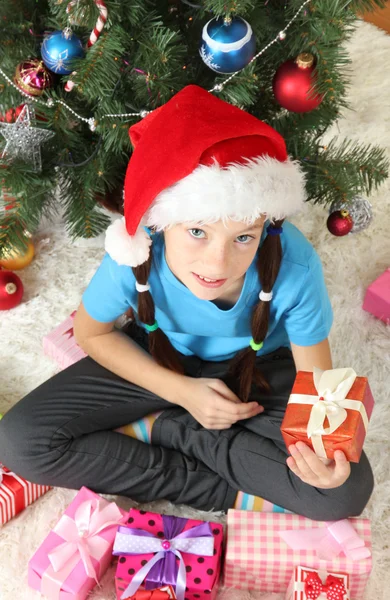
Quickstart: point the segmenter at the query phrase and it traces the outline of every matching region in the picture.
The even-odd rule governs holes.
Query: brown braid
[[[242,401],[247,402],[250,394],[253,381],[262,391],[270,392],[270,386],[264,376],[256,367],[256,357],[257,353],[249,346],[238,353],[233,360],[229,370],[229,374],[234,379],[239,381],[239,396]],[[262,245],[258,254],[257,267],[258,274],[261,285],[263,291],[267,293],[271,292],[274,286],[280,268],[282,257],[282,248],[280,239],[280,235],[267,235]],[[270,302],[260,300],[254,309],[251,322],[252,336],[255,343],[259,344],[265,340],[269,325]],[[284,220],[280,220],[274,222],[274,227],[280,227]]]
[[[159,364],[177,373],[183,374],[184,370],[178,354],[162,330],[159,328],[154,331],[149,333],[148,337],[150,353]],[[153,325],[155,321],[155,307],[153,299],[149,291],[138,293],[138,316],[141,322],[148,325]],[[145,285],[148,283],[152,262],[152,247],[151,245],[149,259],[144,263],[132,269],[138,283]]]

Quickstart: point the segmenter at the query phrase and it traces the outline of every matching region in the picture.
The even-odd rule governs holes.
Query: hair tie
[[[273,296],[273,292],[272,291],[268,293],[261,290],[259,294],[259,299],[265,302],[267,302],[271,301]]]
[[[150,285],[148,284],[140,284],[137,280],[135,284],[135,285],[137,292],[142,293],[142,292],[146,292],[150,290]]]
[[[158,323],[156,320],[152,325],[144,324],[145,329],[150,332],[152,332],[158,329],[159,327]]]
[[[252,349],[257,352],[257,351],[261,349],[263,345],[263,342],[261,342],[258,344],[256,344],[253,338],[250,340],[250,344],[249,344]]]
[[[282,233],[283,231],[283,227],[274,227],[273,225],[269,225],[266,230],[269,235],[278,235]]]

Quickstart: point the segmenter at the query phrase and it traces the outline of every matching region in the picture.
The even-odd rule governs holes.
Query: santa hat
[[[251,223],[264,214],[271,221],[284,218],[299,211],[305,200],[305,178],[299,164],[288,157],[284,138],[270,126],[246,112],[220,99],[198,86],[192,84],[182,89],[165,104],[147,115],[144,119],[130,128],[129,133],[134,149],[127,170],[124,188],[124,218],[116,221],[108,228],[106,236],[106,250],[118,264],[136,267],[148,259],[151,241],[145,227],[152,227],[159,231],[179,223],[205,224],[229,219]]]

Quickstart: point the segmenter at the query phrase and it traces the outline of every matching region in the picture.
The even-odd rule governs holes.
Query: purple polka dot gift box
[[[217,594],[220,573],[223,535],[222,524],[157,514],[131,508],[126,526],[120,526],[116,535],[113,554],[119,557],[116,574],[116,586],[117,600],[129,600],[137,597],[138,590],[152,590],[167,585],[172,586],[177,600],[214,600]]]

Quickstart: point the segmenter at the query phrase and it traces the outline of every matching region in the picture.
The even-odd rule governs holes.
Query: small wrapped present
[[[114,546],[114,555],[120,556],[117,567],[116,578],[117,600],[127,600],[133,597],[142,584],[146,591],[168,585],[173,587],[177,600],[213,599],[216,597],[220,572],[221,555],[223,536],[223,529],[221,524],[163,515],[131,509],[127,526],[119,527]]]
[[[5,467],[0,462],[0,525],[3,525],[22,511],[28,506],[51,489],[50,487],[31,483],[16,474]]]
[[[281,426],[281,431],[287,448],[298,441],[303,441],[314,450],[319,457],[333,459],[335,450],[343,450],[349,462],[359,462],[363,445],[374,404],[373,398],[367,378],[357,376],[354,370],[350,368],[323,371],[315,367],[313,372],[298,371]]]
[[[134,596],[131,597],[130,600],[175,600],[176,598],[174,591],[172,586],[165,586],[151,590],[139,589]]]
[[[56,525],[43,542],[29,562],[28,567],[28,585],[37,590],[43,595],[53,600],[84,600],[89,592],[98,582],[109,566],[115,536],[118,526],[126,521],[126,512],[117,507],[116,503],[110,503],[83,486]]]
[[[390,324],[390,268],[389,268],[381,275],[367,288],[363,304],[363,309],[386,323]]]
[[[325,522],[315,521],[295,514],[267,513],[233,510],[229,510],[227,520],[227,543],[224,567],[224,586],[240,589],[279,593],[286,593],[296,565],[308,565],[317,571],[325,570],[329,573],[350,573],[350,592],[352,600],[361,600],[372,567],[371,552],[371,532],[369,520],[358,518],[349,519],[333,522]]]
[[[349,580],[349,575],[345,573],[321,571],[302,566],[295,566],[290,584],[286,594],[285,600],[350,600],[349,589],[350,585]]]
[[[45,354],[56,361],[62,370],[66,368],[87,356],[85,352],[78,346],[74,338],[73,325],[74,317],[77,311],[73,311],[69,317],[43,338],[43,349]]]

